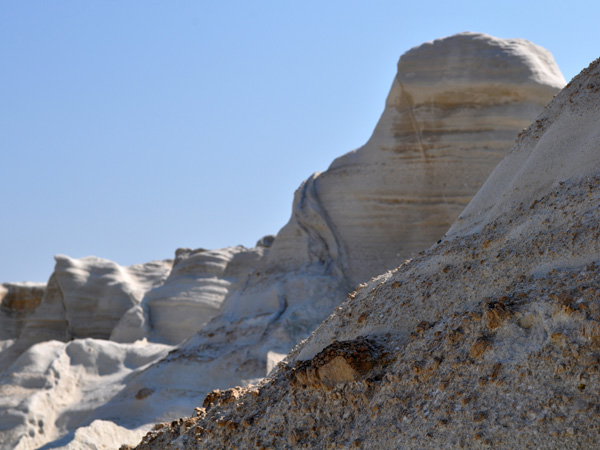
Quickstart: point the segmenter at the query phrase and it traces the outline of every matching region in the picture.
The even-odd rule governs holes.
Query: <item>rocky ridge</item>
[[[186,415],[213,389],[224,389],[260,381],[295,345],[310,334],[356,286],[439,239],[512,143],[517,132],[528,124],[565,82],[548,51],[523,40],[503,40],[480,34],[464,33],[422,45],[402,56],[383,115],[367,145],[336,160],[327,172],[311,176],[295,193],[291,219],[274,240],[262,239],[254,250],[237,247],[212,251],[181,249],[173,260],[148,263],[148,273],[135,267],[125,268],[105,260],[60,258],[40,306],[26,322],[16,342],[8,341],[0,361],[6,369],[0,378],[3,392],[0,439],[12,448],[36,448],[47,442],[47,448],[89,447],[103,441],[102,436],[118,436],[121,443],[136,443],[150,424]],[[358,380],[380,367],[379,361],[389,352],[379,339],[353,340],[325,351],[315,363],[298,368],[298,377],[328,386],[340,380]],[[369,364],[346,359],[355,352]],[[53,360],[39,356],[46,353],[57,357]],[[31,372],[38,381],[28,385]],[[97,313],[103,320],[91,325]],[[69,384],[51,374],[62,374]],[[87,386],[83,398],[78,386]],[[80,397],[86,407],[77,407]],[[140,356],[131,361],[138,348]]]
[[[298,345],[267,379],[255,386],[212,392],[193,417],[156,426],[136,449],[274,448],[590,448],[596,445],[600,424],[600,301],[600,216],[597,209],[600,202],[600,130],[600,59],[577,76],[550,104],[529,127],[443,239],[412,260],[360,286],[307,340]]]

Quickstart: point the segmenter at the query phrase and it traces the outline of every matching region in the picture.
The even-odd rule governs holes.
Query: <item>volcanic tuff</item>
[[[257,386],[211,393],[194,417],[160,425],[145,437],[137,449],[283,448],[595,448],[600,430],[600,159],[600,60],[596,60],[571,82],[528,128],[442,240],[409,262],[360,286],[308,339],[295,348],[274,373]]]
[[[519,130],[528,125],[565,82],[549,52],[524,40],[504,40],[481,34],[463,33],[416,47],[402,56],[381,118],[368,144],[335,160],[326,172],[309,177],[295,193],[291,219],[275,238],[263,238],[253,250],[239,247],[210,251],[181,249],[173,261],[160,261],[128,268],[97,258],[75,260],[60,256],[41,305],[21,323],[23,330],[16,342],[7,341],[0,363],[11,364],[1,375],[0,440],[10,447],[31,448],[44,444],[88,447],[104,440],[99,436],[118,436],[122,443],[136,443],[150,424],[187,415],[213,388],[224,389],[259,381],[300,341],[306,338],[322,322],[357,284],[393,267],[440,238],[510,146]],[[298,367],[295,385],[305,378],[311,386],[329,386],[341,380],[358,380],[380,369],[390,350],[378,338],[352,339],[320,353],[330,342],[320,347]],[[174,348],[159,343],[175,344],[190,336],[189,340]],[[64,344],[46,339],[75,340]],[[307,362],[319,352],[318,360]]]

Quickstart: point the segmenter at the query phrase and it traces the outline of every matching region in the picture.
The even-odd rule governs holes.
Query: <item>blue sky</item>
[[[313,172],[325,170],[334,158],[365,143],[378,120],[401,53],[428,40],[464,31],[478,31],[505,38],[526,38],[552,51],[567,81],[599,55],[595,33],[600,6],[594,2],[361,1],[125,1],[6,1],[0,2],[0,201],[3,211],[0,227],[0,281],[46,281],[52,270],[57,252],[75,257],[97,255],[125,265],[172,257],[177,247],[214,248],[240,244],[251,246],[265,234],[275,234],[289,219],[294,189]]]

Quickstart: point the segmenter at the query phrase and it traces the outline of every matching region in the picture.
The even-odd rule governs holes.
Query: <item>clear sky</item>
[[[46,281],[54,266],[53,254],[62,253],[76,258],[94,254],[125,265],[173,257],[176,247],[215,248],[240,244],[251,246],[265,234],[275,234],[289,219],[294,189],[313,172],[325,170],[335,157],[361,146],[368,138],[380,115],[401,54],[420,43],[464,31],[484,32],[502,38],[526,38],[550,50],[568,81],[600,54],[597,36],[600,2],[504,1],[492,2],[458,1],[235,1],[67,0],[37,1],[0,1],[0,204],[0,281]]]

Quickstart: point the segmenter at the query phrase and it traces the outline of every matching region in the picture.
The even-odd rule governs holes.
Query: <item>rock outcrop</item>
[[[25,324],[17,342],[0,355],[0,367],[7,367],[2,378],[5,391],[27,392],[0,400],[0,410],[14,419],[14,430],[7,421],[0,429],[0,440],[26,449],[54,439],[53,448],[69,444],[74,447],[114,428],[114,434],[131,443],[152,423],[186,415],[212,390],[258,382],[299,342],[308,337],[358,284],[402,261],[440,238],[513,142],[518,131],[529,124],[564,81],[549,52],[524,40],[503,40],[480,34],[465,33],[422,45],[402,56],[382,117],[367,145],[336,160],[326,172],[309,177],[295,193],[291,219],[274,239],[262,239],[254,249],[233,248],[210,251],[179,250],[174,261],[155,262],[142,269],[122,268],[110,262],[89,265],[87,260],[59,259],[41,304]],[[135,346],[156,345],[146,341],[171,344],[190,338],[167,354],[157,346],[155,364],[110,372],[110,379],[90,376],[86,368],[79,383],[91,392],[96,382],[100,400],[92,410],[69,412],[70,403],[63,408],[62,419],[45,419],[43,433],[34,426],[36,388],[28,392],[26,372],[42,350],[59,355],[78,345],[95,349],[98,360],[118,361]],[[349,327],[349,338],[328,349],[319,343],[310,357],[304,354],[291,385],[327,392],[340,383],[357,383],[388,367],[389,343],[377,336],[363,340]],[[46,406],[63,391],[52,387],[47,389]],[[79,370],[78,358],[60,368],[68,373]],[[37,372],[50,373],[49,365],[41,362]],[[102,384],[120,387],[107,394]],[[215,406],[224,400],[215,395]],[[71,343],[43,342],[54,339]]]
[[[548,50],[522,39],[500,39],[477,33],[462,33],[421,45],[403,54],[382,115],[369,141],[362,147],[335,160],[327,171],[309,180],[307,186],[330,235],[324,242],[329,251],[328,259],[339,261],[353,286],[398,265],[440,239],[513,144],[517,132],[528,126],[543,107],[566,83]],[[298,253],[287,249],[290,244],[278,237],[271,255],[272,259]],[[286,235],[302,235],[302,224],[289,223]],[[301,244],[303,250],[315,244]]]
[[[46,285],[42,283],[22,282],[24,283],[6,283],[0,284],[0,352],[3,347],[11,345],[12,341],[18,337],[27,319],[37,308],[41,302],[45,291]]]
[[[23,352],[36,343],[53,340],[66,341],[72,339],[93,337],[91,338],[108,339],[113,329],[127,310],[140,303],[145,293],[164,281],[171,269],[172,261],[159,261],[123,267],[111,261],[95,257],[73,259],[63,255],[57,255],[55,269],[49,280],[42,299],[27,318],[22,326],[17,340],[0,354],[0,371],[4,370]]]
[[[9,284],[2,305],[7,309],[25,309],[30,313],[23,321],[21,333],[12,333],[0,357],[0,369],[4,368],[0,381],[0,448],[31,449],[53,440],[86,439],[109,429],[124,442],[138,441],[145,431],[144,425],[154,422],[158,417],[167,418],[175,411],[179,417],[189,409],[188,400],[184,401],[187,409],[177,405],[172,395],[186,395],[174,386],[181,382],[191,382],[196,372],[174,364],[157,379],[143,373],[149,364],[165,357],[173,345],[191,336],[219,312],[226,297],[245,282],[257,261],[263,257],[273,239],[266,237],[253,250],[240,246],[211,251],[178,249],[175,259],[125,267],[104,259],[93,257],[74,259],[63,256],[56,256],[56,266],[47,286]],[[166,411],[148,407],[150,396],[154,401],[163,394]],[[225,373],[221,381],[228,388],[231,382]],[[217,373],[208,373],[211,381],[220,377]],[[202,383],[202,396],[207,391]]]
[[[178,350],[185,354],[194,353],[201,360],[209,353],[211,373],[231,374],[228,381],[243,384],[267,374],[269,352],[285,354],[312,331],[353,288],[373,275],[396,266],[409,255],[430,245],[442,236],[512,144],[519,130],[528,125],[565,82],[549,52],[525,40],[504,40],[481,34],[463,33],[412,49],[401,57],[385,110],[370,140],[365,146],[334,161],[328,171],[310,176],[295,193],[291,219],[278,234],[268,254],[256,264],[255,271],[242,288],[231,295],[223,305],[223,312],[197,336]]]
[[[591,448],[596,446],[600,420],[600,210],[600,129],[600,59],[575,78],[550,104],[520,138],[444,238],[412,260],[360,286],[307,340],[292,351],[271,376],[256,386],[211,393],[193,417],[165,424],[147,435],[137,449],[155,449],[177,444],[178,449],[243,448]]]
[[[172,270],[164,282],[147,293],[140,304],[133,306],[122,318],[111,334],[111,339],[120,342],[132,342],[145,337],[154,342],[177,344],[190,337],[220,312],[223,301],[232,292],[239,290],[263,255],[267,247],[262,245],[252,249],[240,246],[211,251],[202,249],[178,249]]]

